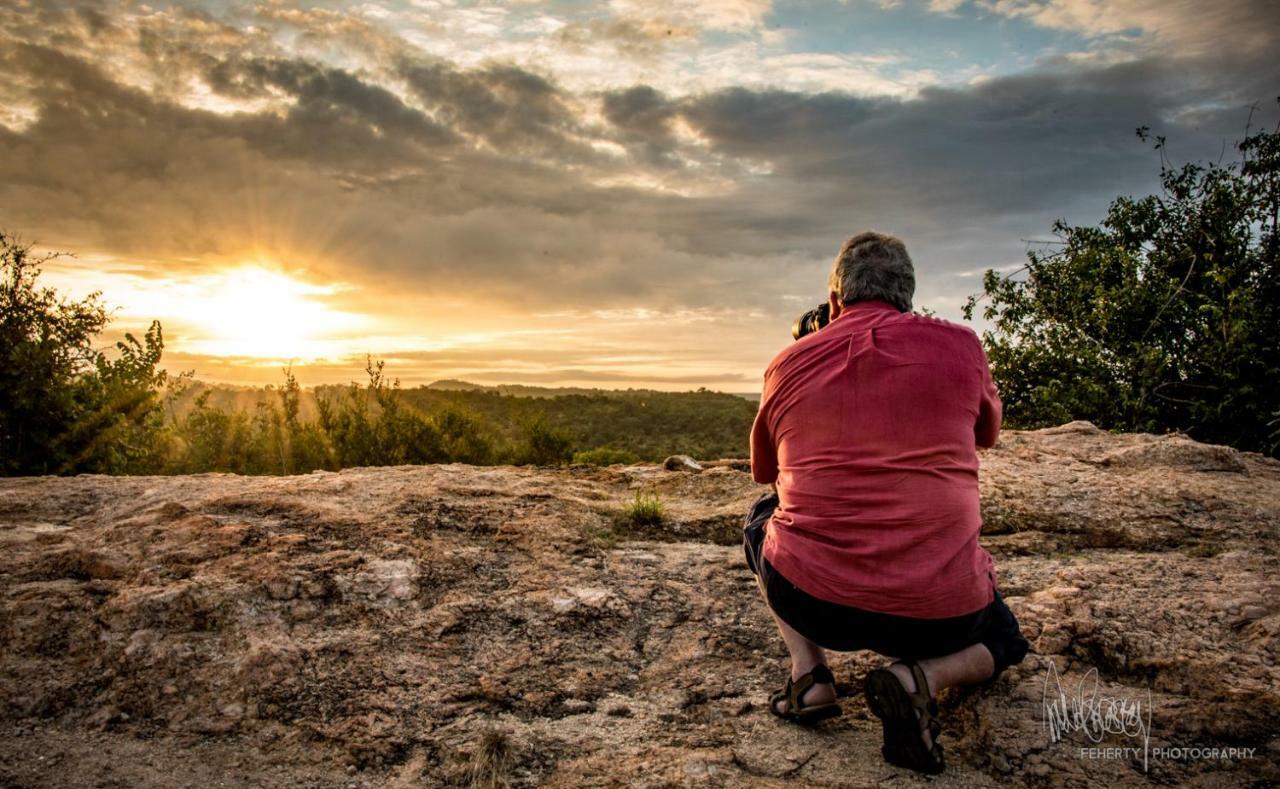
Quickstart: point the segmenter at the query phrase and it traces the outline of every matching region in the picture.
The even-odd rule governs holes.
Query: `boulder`
[[[701,472],[704,467],[692,458],[686,455],[673,455],[666,458],[663,463],[663,468],[669,471],[680,471]]]

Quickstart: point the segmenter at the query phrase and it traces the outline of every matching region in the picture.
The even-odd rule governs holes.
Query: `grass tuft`
[[[635,527],[651,527],[661,525],[666,519],[664,505],[656,493],[637,490],[633,500],[619,515],[618,521],[621,525]]]
[[[595,519],[582,525],[582,534],[594,548],[604,550],[615,548],[621,542],[630,538],[652,538],[656,536],[652,530],[666,523],[667,517],[663,503],[656,493],[637,490],[631,502],[618,510],[599,512],[604,521]]]
[[[488,729],[483,734],[472,757],[470,769],[470,786],[474,789],[498,789],[509,786],[508,773],[513,760],[512,748],[505,734],[494,729]]]

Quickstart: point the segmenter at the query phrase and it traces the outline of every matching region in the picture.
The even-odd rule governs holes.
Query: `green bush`
[[[568,434],[551,426],[544,416],[538,415],[525,421],[523,425],[523,439],[516,449],[514,455],[514,464],[543,466],[562,465],[572,460],[572,440]]]
[[[1062,244],[1051,252],[1031,251],[1021,278],[985,273],[982,294],[968,300],[966,318],[984,300],[983,316],[994,324],[983,338],[1010,425],[1038,427],[1086,418],[1104,428],[1152,432],[1180,430],[1199,440],[1276,454],[1280,444],[1274,421],[1280,409],[1280,345],[1275,339],[1280,321],[1280,133],[1260,131],[1237,143],[1242,161],[1228,166],[1191,164],[1161,169],[1162,194],[1115,200],[1099,227],[1054,226]],[[1156,138],[1156,149],[1164,150],[1164,138]]]
[[[249,426],[247,416],[242,412],[228,412],[208,407],[210,392],[206,392],[196,399],[195,407],[173,426],[180,443],[168,469],[175,473],[192,473],[204,471],[229,472],[246,472],[246,459],[240,451],[245,445]]]
[[[33,257],[29,247],[0,231],[0,475],[95,472],[110,473],[158,470],[164,420],[160,392],[168,382],[167,374],[155,369],[164,348],[160,323],[153,322],[141,341],[129,333],[117,344],[115,360],[94,348],[93,340],[108,324],[108,314],[97,292],[80,301],[69,300],[37,284],[42,265],[55,255]]]
[[[520,387],[514,395],[501,388],[464,391],[425,387],[404,390],[405,403],[429,415],[451,408],[463,409],[481,421],[491,436],[497,451],[509,453],[501,462],[513,462],[515,449],[524,442],[527,421],[540,417],[571,438],[574,451],[587,451],[601,446],[632,452],[642,461],[659,461],[675,453],[704,458],[747,457],[749,433],[757,405],[747,398],[732,394],[713,392],[596,391],[590,393]]]
[[[433,421],[441,437],[444,455],[449,461],[477,465],[491,464],[498,454],[488,428],[477,416],[460,408],[450,406],[434,415]]]
[[[443,462],[448,459],[443,438],[437,426],[415,410],[404,408],[398,379],[388,384],[384,374],[384,361],[374,362],[370,356],[365,364],[369,383],[364,388],[352,382],[342,398],[317,397],[318,420],[321,431],[327,436],[332,447],[337,467],[415,464]]]

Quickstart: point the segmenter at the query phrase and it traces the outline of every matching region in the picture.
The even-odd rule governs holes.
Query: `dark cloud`
[[[756,250],[758,254],[807,254],[826,263],[841,238],[861,228],[876,227],[901,233],[938,275],[1020,259],[1027,239],[1044,235],[1055,218],[1090,223],[1098,220],[1111,197],[1155,188],[1160,158],[1136,138],[1135,128],[1148,125],[1169,137],[1182,161],[1215,157],[1241,135],[1251,102],[1263,101],[1253,123],[1274,123],[1278,116],[1271,95],[1280,84],[1280,66],[1268,60],[1219,58],[1194,62],[1166,57],[1105,66],[1051,64],[1035,71],[959,88],[928,88],[912,99],[865,98],[835,93],[813,94],[733,88],[675,101],[633,91],[611,97],[621,108],[638,104],[664,119],[676,113],[704,140],[712,153],[731,161],[752,163],[765,174],[739,176],[734,192],[715,201],[695,201],[684,208],[691,224],[675,224],[670,236],[685,249],[707,254],[713,247]],[[616,112],[608,116],[623,135],[635,135],[634,114]],[[649,132],[655,140],[666,140],[661,125]],[[627,95],[644,97],[643,102],[621,100]]]
[[[674,163],[672,155],[677,145],[670,126],[679,114],[677,105],[651,86],[639,85],[623,90],[606,92],[602,99],[602,109],[606,119],[619,133],[620,140],[627,145],[633,155],[648,164],[669,165]]]
[[[589,155],[585,149],[567,139],[577,126],[577,117],[557,87],[543,77],[510,65],[495,64],[471,71],[460,70],[447,63],[439,62],[427,64],[410,62],[402,65],[400,75],[407,83],[417,99],[452,126],[510,155],[523,153],[554,154],[578,157]]]
[[[99,8],[87,6],[74,9],[74,13],[83,21],[89,33],[95,36],[101,35],[115,28],[108,15]]]
[[[729,89],[683,102],[679,111],[717,152],[770,165],[774,178],[805,181],[823,201],[849,186],[861,191],[848,197],[856,204],[873,194],[914,212],[926,211],[964,219],[987,213],[1032,212],[1067,205],[1079,195],[1111,193],[1146,182],[1152,174],[1151,160],[1135,145],[1134,130],[1143,124],[1164,128],[1191,152],[1217,151],[1223,137],[1237,131],[1247,113],[1244,97],[1212,124],[1183,125],[1177,116],[1209,98],[1202,87],[1189,85],[1180,75],[1191,65],[1172,60],[1153,60],[1105,67],[1050,70],[996,79],[967,88],[926,88],[913,100],[868,99],[836,94],[813,95]],[[1271,66],[1271,77],[1280,85],[1280,68]],[[1267,98],[1260,85],[1252,100]],[[1235,78],[1225,72],[1222,83]]]
[[[216,89],[230,84],[232,96],[261,95],[268,88],[276,88],[294,98],[285,122],[297,127],[301,134],[316,140],[347,136],[352,143],[374,148],[386,148],[409,141],[431,146],[443,145],[459,140],[454,131],[430,118],[422,111],[408,106],[397,96],[385,88],[365,81],[342,69],[318,67],[304,60],[253,60],[247,63],[215,71],[209,82]],[[296,140],[284,140],[281,151],[293,149]]]

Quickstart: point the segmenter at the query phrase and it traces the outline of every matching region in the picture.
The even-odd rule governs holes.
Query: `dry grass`
[[[505,734],[495,729],[490,729],[484,732],[472,757],[470,772],[470,786],[476,789],[503,789],[509,786],[508,772],[512,764],[512,748]]]

